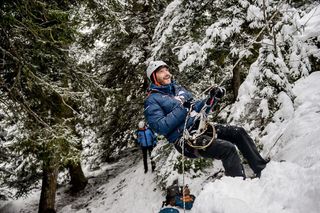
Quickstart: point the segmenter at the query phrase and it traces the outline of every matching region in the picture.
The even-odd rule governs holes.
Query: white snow
[[[156,212],[161,208],[162,193],[156,185],[154,180],[154,175],[150,172],[146,174],[143,173],[143,165],[141,160],[138,164],[120,174],[109,182],[96,189],[97,191],[101,192],[102,196],[98,196],[90,200],[88,208],[86,208],[79,210],[75,210],[72,208],[72,204],[64,207],[60,212],[67,213],[87,213],[89,208],[91,213],[92,212],[98,213],[107,212]]]
[[[212,183],[207,184],[205,188],[198,197],[192,212],[203,213],[213,212],[240,213],[260,213],[275,212],[279,213],[284,212],[290,213],[313,212],[318,212],[320,205],[317,199],[320,194],[319,178],[315,175],[320,175],[320,168],[319,164],[311,168],[305,168],[289,162],[285,162],[281,163],[272,161],[263,172],[261,179],[244,180],[240,178],[235,178],[225,177]]]

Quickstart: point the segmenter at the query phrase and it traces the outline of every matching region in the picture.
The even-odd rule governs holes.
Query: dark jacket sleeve
[[[177,95],[181,95],[182,96],[188,101],[192,101],[193,99],[192,94],[183,87],[180,85],[175,85],[175,88],[177,92]],[[193,104],[193,108],[196,112],[200,112],[200,111],[205,104],[207,99],[203,99],[205,100],[199,100],[194,102]]]
[[[177,105],[170,113],[166,114],[163,110],[160,105],[154,97],[150,97],[146,100],[145,105],[145,109],[144,113],[148,123],[151,128],[157,133],[165,136],[182,124],[185,120],[187,114],[187,110],[181,105]]]
[[[136,136],[136,143],[139,145],[141,145],[141,138],[139,136],[138,130],[135,132]]]
[[[179,96],[183,96],[186,101],[192,101],[193,97],[192,94],[183,87],[180,85],[175,85],[176,95]]]

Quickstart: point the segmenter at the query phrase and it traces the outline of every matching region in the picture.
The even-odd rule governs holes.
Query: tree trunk
[[[68,166],[69,172],[71,179],[71,186],[72,184],[71,191],[74,193],[78,192],[85,188],[88,182],[87,178],[85,176],[81,167],[80,161],[76,163],[70,163]]]
[[[55,204],[56,188],[57,184],[58,168],[56,167],[46,166],[44,163],[43,169],[42,186],[40,199],[39,208],[39,213],[55,213]]]
[[[266,7],[267,9],[265,0],[263,0],[263,4],[262,8],[263,12],[264,20],[266,27],[266,31],[269,32],[268,19],[267,21]]]
[[[237,101],[236,100],[238,95],[238,91],[241,83],[240,75],[240,71],[239,66],[236,66],[233,70],[233,74],[232,83],[233,93],[234,95],[233,102]]]
[[[274,29],[275,28],[272,28],[273,38],[274,48],[274,52],[273,50],[275,57],[278,57],[277,48],[276,33]]]

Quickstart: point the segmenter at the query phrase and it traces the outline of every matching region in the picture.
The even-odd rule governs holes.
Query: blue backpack
[[[179,213],[179,210],[175,208],[171,207],[166,207],[162,209],[161,209],[159,213]]]

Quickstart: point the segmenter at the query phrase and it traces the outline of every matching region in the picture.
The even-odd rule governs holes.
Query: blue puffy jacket
[[[156,145],[156,143],[157,143],[155,134],[153,133],[151,129],[147,128],[145,129],[140,129],[136,131],[137,137],[137,141],[141,147],[151,147]]]
[[[150,127],[157,133],[165,136],[170,143],[174,142],[181,137],[183,133],[184,125],[187,114],[187,109],[183,106],[181,102],[174,97],[177,96],[183,96],[185,100],[192,100],[192,94],[186,90],[181,86],[174,82],[170,84],[163,86],[156,86],[155,84],[151,84],[149,91],[149,95],[145,101],[144,106],[145,111],[144,112],[147,121]],[[204,105],[206,100],[204,100],[195,102],[194,107],[195,111],[199,112]],[[187,123],[187,128],[193,124],[194,118],[190,117]]]

